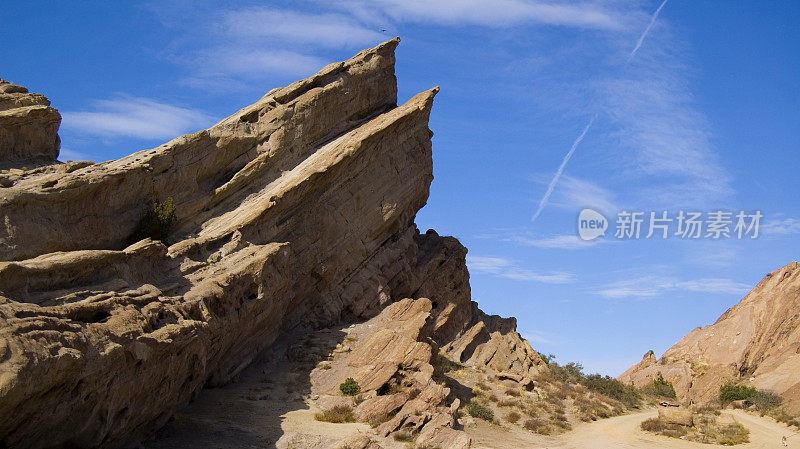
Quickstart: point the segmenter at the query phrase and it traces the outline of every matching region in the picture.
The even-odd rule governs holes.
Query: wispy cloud
[[[277,49],[264,49],[229,47],[217,47],[204,51],[195,58],[196,68],[195,77],[201,79],[217,79],[227,77],[240,77],[246,79],[262,79],[270,75],[291,76],[310,76],[328,63],[326,59],[293,51]]]
[[[800,234],[800,219],[792,218],[785,218],[785,219],[769,221],[760,227],[760,232],[766,235],[783,235]]]
[[[682,281],[672,277],[650,276],[642,276],[610,283],[594,293],[607,298],[613,299],[628,298],[650,298],[662,295],[672,291],[679,290],[695,292],[744,295],[753,287],[749,285],[722,278],[705,278]]]
[[[62,147],[59,152],[59,156],[58,159],[62,161],[80,161],[95,160],[96,158],[86,153],[80,152],[75,151],[68,148]]]
[[[552,193],[562,174],[567,163],[587,133],[597,116],[595,113],[590,119],[579,136],[573,143],[570,149],[564,157],[547,188],[545,193],[540,201],[537,209],[532,218],[532,222],[536,220],[546,205]]]
[[[521,281],[527,281],[554,284],[570,283],[576,280],[576,276],[572,273],[553,271],[543,273],[519,267],[509,259],[499,257],[479,256],[467,255],[467,264],[470,271],[474,273],[485,273],[494,275],[500,277]]]
[[[225,13],[223,23],[226,34],[246,39],[263,38],[276,39],[294,44],[303,43],[336,48],[357,46],[373,42],[379,42],[386,39],[386,35],[381,33],[375,26],[369,28],[357,22],[354,18],[334,13],[315,14],[264,7],[252,7]]]
[[[468,25],[475,25],[491,27],[509,27],[527,24],[553,25],[597,29],[617,29],[622,26],[620,20],[613,12],[588,2],[573,4],[554,2],[514,0],[496,0],[489,2],[481,0],[450,0],[446,2],[423,0],[372,0],[346,2],[344,6],[364,17],[376,17],[376,13],[382,14],[392,20],[400,22],[430,23],[449,26]]]
[[[615,213],[620,209],[614,200],[614,195],[610,190],[599,185],[591,181],[567,175],[562,175],[558,187],[554,192],[550,204],[557,207],[576,212],[583,208],[591,208],[602,212],[610,216]]]
[[[527,332],[522,336],[535,348],[538,344],[553,345],[557,345],[557,337],[545,333],[539,332]]]
[[[657,27],[650,26],[647,38],[651,45],[637,49],[636,58],[622,70],[615,71],[598,84],[602,117],[609,120],[610,129],[609,136],[616,143],[614,152],[623,176],[638,184],[638,200],[647,202],[650,207],[717,207],[733,194],[730,175],[721,163],[712,142],[712,131],[703,114],[697,110],[689,87],[690,73],[687,64],[686,49],[681,38],[673,33],[668,23],[661,21]]]
[[[504,238],[504,240],[514,242],[521,245],[547,249],[565,249],[570,250],[583,249],[595,246],[601,243],[607,243],[607,241],[599,239],[590,241],[585,241],[581,239],[576,235],[563,235],[541,238],[534,238],[522,235],[511,235]]]
[[[98,100],[93,103],[94,111],[62,111],[62,127],[80,133],[110,137],[131,137],[147,139],[166,139],[207,127],[216,121],[213,117],[201,111],[163,103],[152,99],[127,96],[121,96],[114,99]]]

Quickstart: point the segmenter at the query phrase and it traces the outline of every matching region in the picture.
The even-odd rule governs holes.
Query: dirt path
[[[639,426],[643,420],[657,416],[657,411],[648,411],[603,420],[579,427],[572,432],[564,435],[564,446],[553,446],[574,449],[636,449],[640,448],[695,449],[718,447],[722,446],[690,442],[677,439],[650,434],[642,431]],[[767,418],[763,418],[740,411],[726,411],[750,431],[750,443],[735,446],[744,449],[777,449],[782,448],[781,439],[784,435],[788,437],[789,448],[800,449],[800,436],[784,425]]]

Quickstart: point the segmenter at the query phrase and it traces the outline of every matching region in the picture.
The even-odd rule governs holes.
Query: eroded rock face
[[[50,102],[44,95],[31,93],[24,87],[0,79],[0,169],[23,165],[32,166],[54,163],[59,153],[60,141],[57,133],[61,119],[60,115],[55,108],[50,107]]]
[[[203,388],[228,382],[279,336],[301,328],[319,329],[343,320],[365,320],[382,313],[401,313],[408,326],[399,327],[393,318],[349,366],[376,395],[397,382],[408,381],[420,387],[419,395],[398,398],[398,428],[413,426],[433,445],[450,432],[455,405],[447,399],[447,390],[431,380],[433,356],[440,353],[461,363],[503,371],[521,379],[533,377],[544,363],[515,330],[515,321],[484,315],[470,299],[465,249],[455,239],[417,231],[413,217],[426,202],[432,175],[431,136],[428,119],[436,89],[425,91],[397,107],[394,55],[396,39],[324,68],[312,77],[278,89],[207,130],[179,137],[157,148],[100,164],[74,163],[0,172],[0,355],[0,447],[118,447],[150,435]],[[176,223],[166,245],[159,241],[130,239],[150,204],[171,197],[176,207]],[[396,351],[378,358],[369,355],[389,345]],[[458,448],[469,446],[469,438],[453,433]]]
[[[800,411],[800,383],[796,374],[800,371],[800,290],[800,264],[793,262],[770,273],[738,304],[727,311],[712,325],[695,329],[657,359],[650,350],[641,362],[633,366],[620,376],[620,380],[641,387],[653,381],[660,373],[673,384],[680,399],[704,403],[718,396],[720,386],[733,380],[782,395],[791,410]]]

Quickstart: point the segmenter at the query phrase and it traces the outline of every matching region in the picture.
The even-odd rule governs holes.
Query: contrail
[[[657,9],[652,16],[650,22],[638,40],[634,48],[629,55],[626,63],[629,63],[638,51],[647,35],[655,23],[660,12],[666,4],[668,0],[664,0]]]
[[[591,118],[577,139],[573,143],[571,148],[562,161],[539,204],[537,210],[532,218],[532,222],[536,220],[546,205],[567,163],[587,133],[597,116],[595,113]]]
[[[594,114],[580,135],[575,141],[556,172],[539,204],[539,205],[531,221],[536,220],[546,205],[567,163],[586,134],[596,118],[598,114]],[[629,55],[627,59],[626,65],[630,62],[642,45],[645,38],[655,23],[660,12],[666,4],[668,0],[663,1],[652,16],[650,22],[638,40],[634,48]]]

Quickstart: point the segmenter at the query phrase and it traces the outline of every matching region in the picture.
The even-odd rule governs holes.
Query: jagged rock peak
[[[60,141],[57,133],[61,119],[60,115],[55,108],[50,107],[50,101],[43,95],[28,92],[28,88],[0,79],[0,170],[14,167],[43,165],[55,162],[59,153]],[[0,187],[4,187],[1,182]]]

